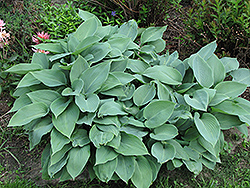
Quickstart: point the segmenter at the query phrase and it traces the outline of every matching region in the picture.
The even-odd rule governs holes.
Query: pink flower
[[[3,20],[0,20],[0,27],[3,27],[5,24]]]
[[[36,37],[34,34],[32,37],[32,41],[36,43],[37,44],[41,43],[40,42],[40,39],[49,39],[50,35],[48,33],[44,33],[44,31],[40,32],[42,33],[38,32]]]
[[[8,33],[6,33],[6,31],[2,29],[0,31],[0,48],[3,48],[3,46],[9,44],[8,39],[10,39],[10,34]]]
[[[32,48],[33,51],[37,53],[40,53],[49,54],[49,51],[42,50],[40,49],[36,49]]]

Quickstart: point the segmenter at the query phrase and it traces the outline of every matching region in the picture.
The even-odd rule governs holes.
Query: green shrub
[[[58,178],[62,181],[76,178],[87,167],[91,178],[97,178],[104,182],[116,179],[121,179],[127,183],[130,179],[136,187],[149,187],[156,178],[162,164],[166,163],[169,170],[185,165],[191,171],[197,174],[201,171],[203,165],[211,169],[220,161],[219,154],[225,145],[222,130],[236,127],[247,135],[247,126],[250,122],[250,102],[238,97],[249,85],[249,69],[239,69],[239,64],[236,59],[227,57],[220,59],[214,54],[216,47],[216,42],[211,43],[183,61],[178,59],[178,53],[159,55],[165,48],[165,41],[161,39],[166,27],[150,27],[139,31],[136,21],[131,20],[119,27],[115,26],[103,26],[98,18],[89,12],[79,10],[79,15],[84,21],[74,33],[68,35],[65,39],[53,40],[49,43],[39,44],[33,47],[51,52],[49,54],[35,53],[30,64],[19,64],[6,71],[23,75],[14,94],[18,98],[10,111],[15,113],[9,122],[9,126],[21,126],[29,133],[30,149],[34,148],[43,138],[49,141],[42,154],[42,173],[44,179]],[[223,80],[232,76],[231,82]]]
[[[216,39],[221,47],[223,45],[227,53],[228,51],[233,55],[239,51],[239,48],[245,47],[249,44],[250,32],[249,24],[250,22],[250,2],[247,0],[228,0],[200,1],[194,0],[191,5],[191,8],[181,10],[187,11],[187,14],[183,12],[187,16],[184,20],[185,23],[192,39],[196,41],[200,44],[206,44]]]

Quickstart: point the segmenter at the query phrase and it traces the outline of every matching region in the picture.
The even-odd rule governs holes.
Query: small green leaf
[[[221,61],[224,65],[226,73],[230,72],[234,70],[237,70],[239,67],[239,61],[238,63],[237,58],[224,57],[220,59]]]

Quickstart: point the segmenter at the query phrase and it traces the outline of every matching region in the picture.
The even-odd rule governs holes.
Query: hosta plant
[[[166,27],[150,27],[146,29],[138,29],[136,22],[132,20],[120,26],[103,26],[96,16],[87,12],[79,10],[79,15],[84,21],[75,32],[62,39],[36,45],[33,47],[50,52],[49,54],[35,53],[30,64],[18,64],[6,71],[23,75],[14,94],[17,98],[10,112],[15,112],[8,126],[22,126],[29,133],[30,149],[34,148],[43,139],[49,140],[43,152],[41,159],[43,179],[58,178],[62,181],[76,178],[87,168],[91,178],[97,178],[104,182],[121,179],[125,182],[131,181],[136,187],[141,188],[149,187],[156,178],[162,164],[166,164],[169,171],[184,165],[191,171],[197,174],[201,171],[203,166],[213,169],[216,163],[220,161],[219,154],[224,145],[223,130],[235,127],[247,135],[247,124],[250,124],[250,102],[237,96],[242,94],[250,83],[250,73],[248,69],[239,68],[239,64],[236,59],[227,57],[220,59],[214,54],[216,47],[215,41],[200,49],[197,53],[182,61],[178,59],[178,53],[158,55],[165,49],[165,41],[161,38]]]

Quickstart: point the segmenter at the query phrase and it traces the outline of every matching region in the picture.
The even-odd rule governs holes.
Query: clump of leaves
[[[216,42],[211,43],[183,61],[178,59],[178,53],[159,55],[165,48],[165,41],[161,38],[167,27],[150,27],[139,31],[136,21],[131,20],[121,26],[103,26],[99,19],[91,13],[79,10],[79,15],[84,21],[75,32],[62,39],[36,45],[33,47],[51,52],[49,54],[35,53],[30,64],[19,64],[6,71],[24,75],[14,94],[17,98],[10,112],[16,112],[9,122],[9,126],[22,126],[29,134],[31,150],[43,139],[50,139],[42,155],[42,173],[44,179],[58,178],[62,181],[76,178],[87,167],[91,177],[106,182],[115,179],[121,179],[125,182],[131,181],[137,187],[149,187],[156,178],[162,164],[166,163],[169,170],[185,165],[191,171],[197,174],[201,171],[203,165],[211,169],[220,161],[219,154],[225,144],[222,130],[236,127],[247,135],[247,126],[250,122],[250,102],[238,97],[249,85],[249,69],[239,69],[239,64],[236,59],[227,57],[220,59],[214,54],[216,47]],[[232,80],[224,81],[230,75]]]

